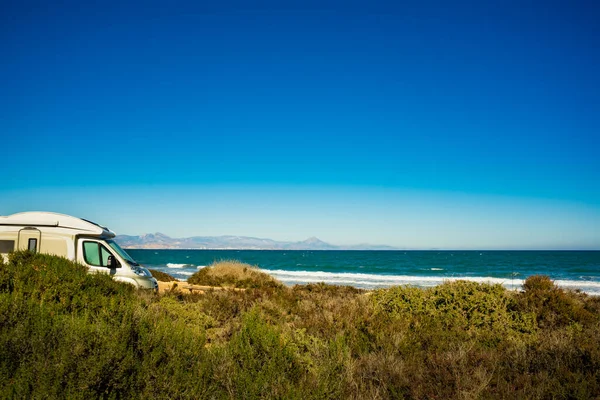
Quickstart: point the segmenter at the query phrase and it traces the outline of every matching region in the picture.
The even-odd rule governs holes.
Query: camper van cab
[[[149,271],[134,260],[113,240],[115,234],[107,228],[86,220],[66,215],[47,212],[25,212],[6,216],[0,216],[0,255],[7,259],[10,251],[25,250],[61,256],[87,266],[91,272],[110,274],[115,280],[128,283],[140,288],[158,290],[158,284]]]

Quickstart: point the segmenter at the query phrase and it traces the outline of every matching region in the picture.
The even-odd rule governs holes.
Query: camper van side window
[[[97,242],[89,242],[87,241],[83,243],[84,253],[84,258],[87,264],[95,266],[99,266],[108,267],[108,256],[112,255],[108,249],[104,246]]]
[[[37,250],[37,239],[35,238],[29,238],[28,241],[28,250],[35,253]]]
[[[95,266],[100,266],[99,248],[99,244],[96,242],[83,242],[84,254],[84,258],[87,264]]]
[[[0,253],[8,253],[14,251],[15,243],[15,241],[13,240],[0,240]]]
[[[100,246],[100,253],[102,266],[108,266],[108,256],[112,255],[111,254],[104,246]]]

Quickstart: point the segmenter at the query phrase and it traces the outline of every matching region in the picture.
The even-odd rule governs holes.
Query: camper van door
[[[79,254],[81,254],[83,259],[80,261],[89,267],[93,271],[114,275],[117,273],[117,268],[121,268],[117,261],[116,268],[110,268],[109,263],[109,256],[114,256],[103,241],[93,239],[83,238],[79,240]]]
[[[41,232],[38,228],[27,227],[22,229],[18,233],[18,250],[28,250],[34,252],[38,252],[40,248],[41,236]]]

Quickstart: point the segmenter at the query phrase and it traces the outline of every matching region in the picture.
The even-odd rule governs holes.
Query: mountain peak
[[[311,244],[322,244],[326,242],[324,242],[318,238],[313,236],[303,241],[302,242],[302,243]]]
[[[159,232],[153,233],[155,234],[149,233],[138,236],[142,240],[148,241],[163,240],[168,240],[172,239],[168,236]]]

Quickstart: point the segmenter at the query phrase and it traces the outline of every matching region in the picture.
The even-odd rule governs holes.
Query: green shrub
[[[225,388],[232,398],[256,399],[263,398],[284,398],[299,397],[298,393],[300,389],[297,384],[302,378],[304,371],[294,352],[294,348],[284,341],[283,337],[277,329],[268,325],[261,317],[260,313],[256,308],[243,315],[241,329],[233,336],[228,344],[216,352],[217,359],[222,367],[221,373],[228,377]]]
[[[123,284],[115,281],[108,274],[89,274],[87,268],[83,266],[62,258],[44,254],[34,254],[30,252],[16,252],[10,254],[8,263],[4,264],[0,276],[0,290],[37,301],[49,307],[58,307],[68,312],[82,311],[100,313],[110,311],[110,305],[116,303],[130,301],[134,296],[135,289],[130,285]]]
[[[157,314],[147,304],[148,294],[135,291],[132,286],[114,281],[106,274],[88,274],[86,268],[61,258],[24,252],[11,254],[8,263],[0,263],[0,398],[119,398],[143,397],[141,393],[154,391],[163,381],[162,396],[169,389],[176,395],[180,388],[171,381],[173,376],[188,377],[182,384],[190,384],[193,377],[188,374],[191,360],[196,367],[204,358],[204,333],[201,329],[189,330],[182,319],[157,318]],[[178,355],[174,360],[169,354]]]
[[[520,303],[522,310],[535,313],[539,326],[558,327],[567,326],[574,323],[588,323],[600,320],[596,309],[593,305],[595,301],[589,300],[586,294],[565,290],[554,285],[553,281],[548,276],[532,276],[527,278],[523,286],[525,291],[519,295]]]
[[[516,310],[517,302],[500,284],[495,285],[465,281],[447,282],[429,289],[422,289],[406,286],[380,290],[375,291],[371,297],[374,304],[375,313],[383,313],[391,317],[401,319],[413,327],[424,325],[431,326],[437,326],[441,329],[459,329],[480,334],[484,332],[487,336],[491,334],[496,342],[511,335],[524,335],[533,334],[536,330],[533,314],[520,313]]]

